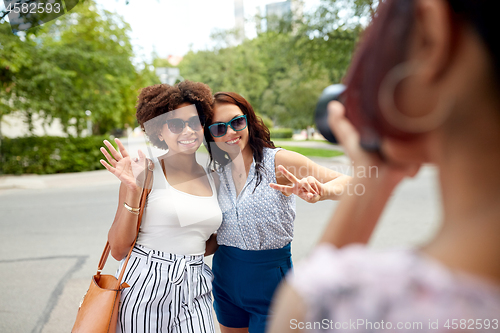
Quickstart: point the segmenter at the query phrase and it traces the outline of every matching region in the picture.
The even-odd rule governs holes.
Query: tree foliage
[[[34,114],[40,115],[48,124],[58,117],[67,132],[72,126],[79,135],[86,126],[86,110],[92,111],[93,132],[102,134],[135,122],[134,106],[138,90],[142,87],[159,82],[150,65],[145,63],[140,70],[132,64],[133,51],[128,34],[130,28],[119,15],[96,9],[95,0],[82,0],[70,13],[46,24],[29,30],[23,35],[13,35],[7,23],[0,20],[0,117],[13,111],[21,111],[29,125]],[[273,123],[279,127],[303,128],[313,124],[313,112],[318,97],[327,85],[340,82],[345,74],[359,35],[378,5],[378,0],[322,0],[318,10],[293,23],[293,15],[273,25],[273,29],[259,32],[257,37],[235,45],[237,31],[215,31],[212,35],[216,45],[213,49],[187,53],[178,67],[185,79],[207,83],[215,91],[235,91],[244,96],[265,119],[267,123]],[[153,65],[163,67],[168,64],[160,59],[154,59]]]
[[[205,82],[215,91],[235,91],[247,98],[257,112],[271,119],[275,125],[282,127],[304,128],[309,125],[313,125],[313,113],[318,98],[324,88],[328,85],[341,82],[349,64],[359,35],[363,28],[362,21],[368,21],[378,2],[374,0],[323,0],[317,10],[300,21],[292,22],[288,18],[274,25],[274,29],[259,33],[257,37],[234,46],[234,31],[216,32],[213,36],[217,41],[215,49],[195,52],[190,51],[179,65],[183,78]],[[344,18],[341,9],[351,14]]]
[[[16,36],[10,30],[7,23],[0,23],[0,77],[2,81],[0,116],[16,110],[22,111],[29,125],[33,115],[37,113],[48,123],[59,117],[66,133],[72,125],[79,135],[86,126],[85,110],[90,110],[94,134],[101,134],[134,122],[134,105],[139,88],[152,83],[156,83],[157,79],[150,73],[149,66],[145,65],[143,70],[137,70],[132,63],[133,52],[131,43],[127,34],[131,28],[118,15],[105,11],[98,10],[94,0],[87,0],[82,2],[69,13],[24,35]]]

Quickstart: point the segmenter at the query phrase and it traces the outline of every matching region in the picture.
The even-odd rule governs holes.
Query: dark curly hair
[[[214,95],[214,105],[219,104],[232,104],[238,106],[243,113],[247,115],[247,119],[249,135],[249,139],[248,143],[252,150],[255,161],[255,169],[257,177],[256,187],[261,183],[263,168],[262,164],[264,147],[271,148],[275,148],[274,144],[270,139],[270,131],[265,125],[261,118],[257,116],[249,102],[239,94],[232,92],[219,92]],[[214,140],[207,127],[212,124],[214,113],[211,109],[206,115],[206,122],[204,134],[205,138],[205,145],[210,155],[210,167],[215,170],[220,171],[232,160],[228,154],[213,144]]]
[[[207,85],[200,82],[194,82],[186,80],[173,86],[165,84],[159,84],[143,88],[140,93],[136,107],[136,118],[141,127],[146,134],[153,145],[162,149],[169,149],[164,141],[159,140],[158,136],[161,132],[162,128],[165,123],[165,114],[178,108],[178,106],[184,103],[190,103],[195,105],[202,124],[205,124],[206,115],[212,113],[213,101],[214,101],[211,90]]]

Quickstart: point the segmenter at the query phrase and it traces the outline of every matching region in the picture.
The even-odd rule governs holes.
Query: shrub
[[[289,128],[273,128],[271,129],[270,130],[270,134],[272,139],[291,138],[292,138],[293,134],[293,130]]]
[[[264,124],[267,128],[271,130],[274,126],[274,124],[270,117],[259,115],[259,117],[263,120]]]
[[[1,144],[1,156],[2,162],[0,168],[0,173],[7,174],[23,174],[27,173],[38,174],[46,174],[87,171],[102,169],[103,168],[99,161],[103,156],[99,149],[103,144],[103,140],[110,139],[105,136],[75,137],[58,137],[44,136],[40,137],[32,136],[34,137],[13,138],[15,139],[3,138]]]

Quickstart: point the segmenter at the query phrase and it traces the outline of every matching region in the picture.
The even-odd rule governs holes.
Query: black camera
[[[347,88],[344,84],[333,84],[324,89],[324,90],[318,101],[315,112],[315,123],[320,133],[330,142],[336,144],[338,143],[328,124],[328,111],[327,107],[329,103],[334,100],[344,103],[344,96],[343,95]],[[360,134],[360,144],[362,148],[369,152],[375,152],[380,154],[380,137],[378,133],[369,123],[363,122],[363,118],[359,115],[347,111],[346,116],[357,129]]]
[[[338,142],[331,130],[328,124],[328,111],[327,109],[328,103],[334,100],[341,101],[342,94],[346,90],[346,86],[342,84],[335,84],[329,86],[323,90],[322,94],[319,99],[315,111],[315,122],[318,130],[329,142],[337,144]]]

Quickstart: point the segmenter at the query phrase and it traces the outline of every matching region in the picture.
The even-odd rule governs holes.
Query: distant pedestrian
[[[306,140],[312,140],[313,138],[314,132],[314,128],[311,126],[307,126],[306,129]]]

